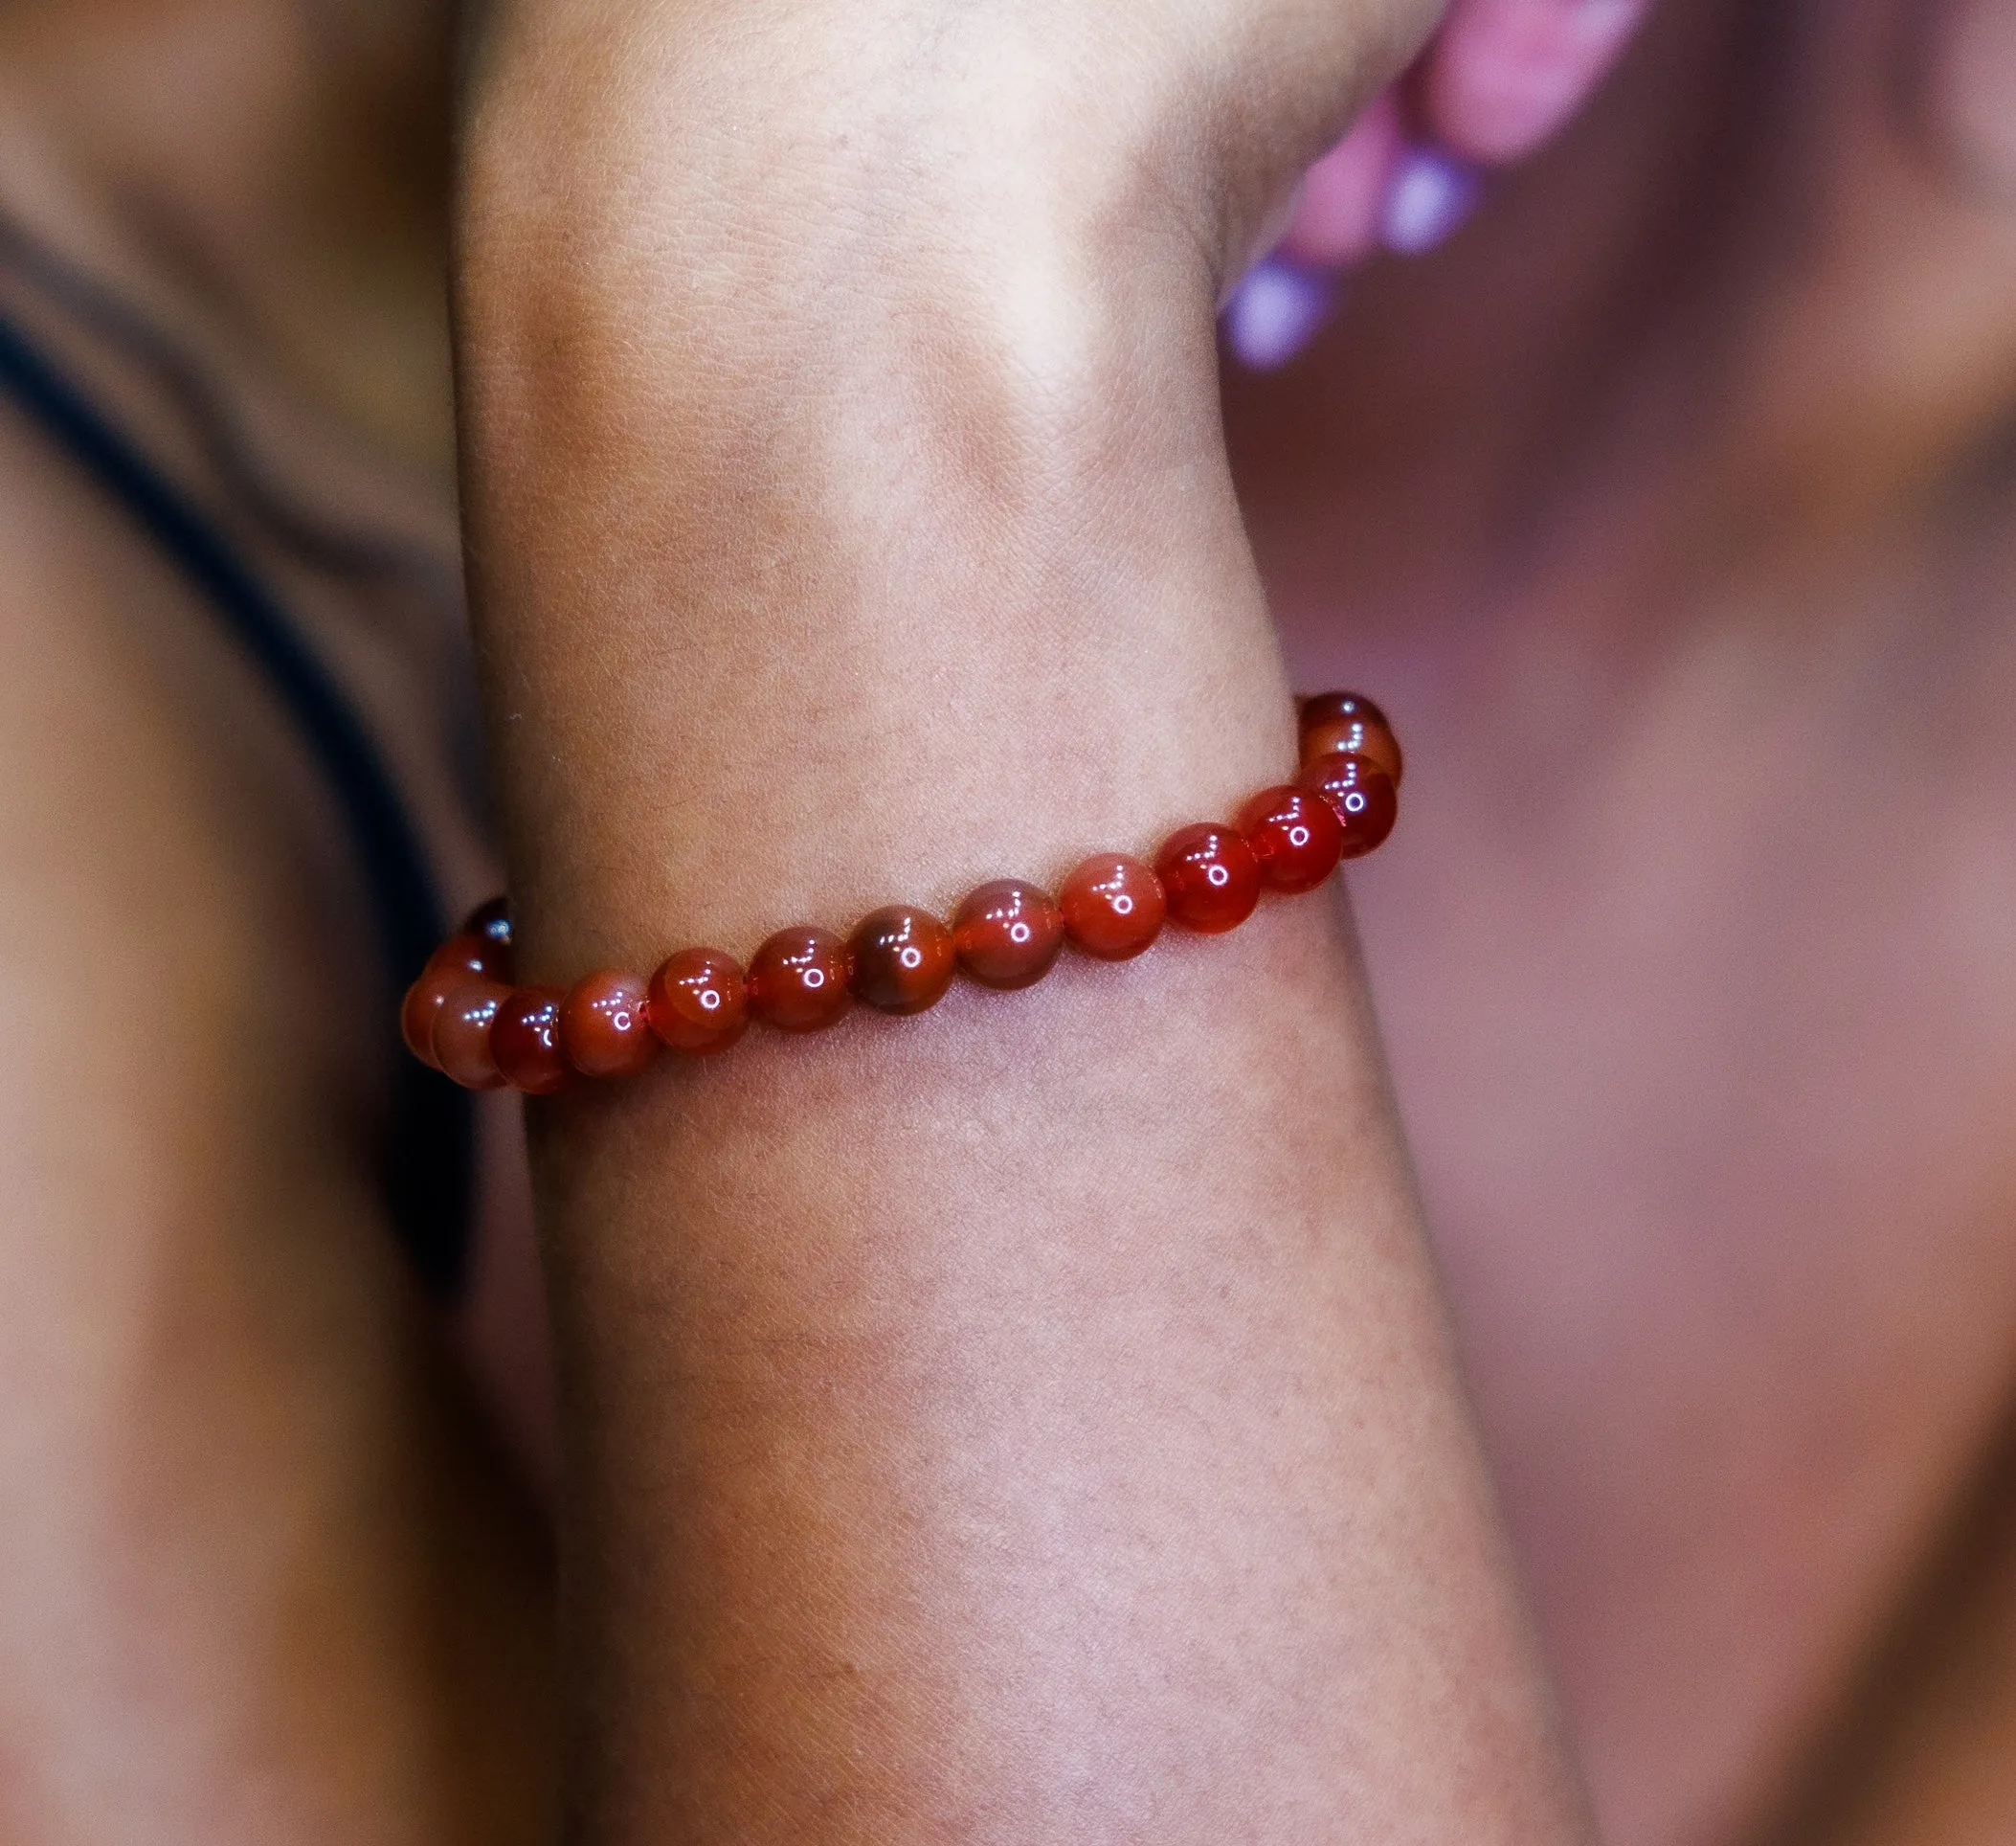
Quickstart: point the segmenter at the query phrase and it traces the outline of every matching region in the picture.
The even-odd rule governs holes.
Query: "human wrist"
[[[1032,214],[1014,293],[994,290],[927,239],[814,250],[747,225],[708,248],[704,186],[683,168],[647,208],[678,227],[676,255],[639,267],[632,224],[586,233],[560,222],[519,170],[483,177],[464,251],[464,323],[477,597],[490,656],[513,675],[500,749],[521,887],[535,923],[562,889],[592,899],[603,935],[566,938],[567,962],[657,946],[667,930],[703,940],[868,907],[899,892],[936,903],[1002,867],[1040,875],[1081,846],[1153,842],[1177,822],[1208,817],[1292,767],[1292,722],[1220,446],[1208,301],[1184,303],[1179,263],[1103,266],[1087,242]],[[722,290],[717,267],[750,252],[756,271]],[[655,921],[649,940],[630,940],[629,902]]]
[[[675,10],[648,0],[491,0],[471,28],[463,99],[464,143],[481,154],[495,121],[521,171],[581,174],[600,159],[622,182],[619,214],[634,226],[680,196],[737,215],[776,197],[857,206],[863,216],[948,232],[970,259],[1000,255],[1020,278],[1047,236],[1135,259],[1154,239],[1224,281],[1251,253],[1255,233],[1359,106],[1417,51],[1447,0],[1351,0],[1314,11],[1294,0],[1155,0],[1127,8],[1047,0],[966,6],[940,0],[714,0]],[[572,185],[569,203],[593,210],[597,201]]]

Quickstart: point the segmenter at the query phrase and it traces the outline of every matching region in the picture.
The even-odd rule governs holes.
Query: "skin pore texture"
[[[1236,507],[1219,456],[1208,318],[1218,254],[1341,124],[1297,102],[1323,33],[1295,10],[1262,128],[1216,94],[1215,8],[1185,11],[1173,79],[1063,26],[1040,41],[907,38],[897,84],[818,9],[690,8],[669,47],[623,5],[508,8],[473,76],[462,301],[476,561],[506,823],[535,977],[850,912],[1159,836],[1286,766],[1288,708],[1242,513],[1297,684],[1361,683],[1394,705],[1412,753],[1402,833],[1352,885],[1461,1353],[1582,1767],[1614,1841],[1993,1839],[2012,1799],[2008,1473],[1992,1439],[2008,1396],[2009,812],[2009,242],[1995,136],[2016,84],[1993,0],[1905,12],[1672,6],[1601,108],[1427,265],[1379,267],[1295,371],[1229,385]],[[1574,1834],[1451,1373],[1350,923],[1312,905],[1009,998],[982,995],[547,1110],[535,1122],[566,1393],[580,1838],[1560,1838]],[[9,1086],[11,1450],[0,1839],[542,1839],[539,1539],[388,1253],[358,1146],[378,1078],[347,1019],[375,1003],[350,877],[309,768],[156,561],[8,422],[7,983],[42,1054]],[[292,416],[437,505],[449,455],[439,304],[444,20],[389,0],[103,0],[7,15],[5,202],[150,285],[234,391],[285,379]],[[1426,14],[1364,26],[1334,99],[1384,79]],[[1253,190],[1171,215],[1230,146]]]
[[[532,1140],[560,1362],[571,1680],[570,1812],[585,1839],[1567,1840],[1582,1836],[1469,1440],[1342,917],[1276,907],[1224,945],[1176,941],[1126,981],[1081,963],[1008,1006],[969,989],[917,1021],[779,1042],[536,1112]],[[1066,11],[728,7],[666,33],[654,17],[511,8],[474,57],[458,294],[470,548],[526,974],[536,979],[695,939],[739,949],[800,914],[847,916],[902,892],[940,908],[989,872],[1020,867],[1051,881],[1096,842],[1147,843],[1289,769],[1291,709],[1218,443],[1212,311],[1223,266],[1350,100],[1399,62],[1408,20],[1197,9],[1190,55],[1131,69],[1103,23]],[[947,260],[976,200],[1002,242]],[[1183,132],[1219,118],[1240,169]],[[732,139],[705,104],[741,97]],[[639,518],[645,482],[680,484]]]

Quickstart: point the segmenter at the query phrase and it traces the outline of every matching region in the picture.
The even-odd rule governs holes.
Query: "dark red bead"
[[[683,950],[669,957],[653,975],[649,987],[648,1016],[652,1030],[671,1048],[689,1055],[707,1055],[729,1048],[743,1034],[750,1019],[743,970],[731,957],[705,947]]]
[[[513,946],[514,938],[506,897],[500,895],[478,907],[463,923],[459,934],[478,935],[506,948]]]
[[[1241,811],[1238,823],[1259,865],[1264,885],[1279,893],[1291,894],[1308,891],[1322,884],[1335,869],[1341,854],[1342,829],[1334,812],[1319,795],[1287,784],[1265,790],[1251,799]]]
[[[1298,723],[1303,730],[1340,718],[1361,718],[1384,728],[1391,728],[1385,713],[1372,699],[1360,693],[1340,690],[1321,693],[1302,699],[1298,705]]]
[[[440,944],[429,958],[426,973],[452,971],[480,976],[506,983],[512,979],[513,955],[510,943],[473,933],[459,932]]]
[[[1212,934],[1228,931],[1247,920],[1258,904],[1262,884],[1259,863],[1243,837],[1235,828],[1202,822],[1180,829],[1164,844],[1154,867],[1165,892],[1169,917],[1194,931]]]
[[[611,1078],[635,1075],[650,1064],[659,1044],[649,1027],[646,984],[638,975],[603,969],[581,979],[567,994],[560,1012],[561,1041],[566,1056],[574,1069],[591,1077]]]
[[[761,945],[751,961],[747,978],[748,1005],[753,1017],[777,1029],[796,1033],[816,1031],[835,1024],[850,1007],[847,946],[832,933],[813,926],[795,926],[775,933]]]
[[[914,906],[895,905],[877,910],[862,920],[849,939],[850,988],[854,998],[881,1011],[903,1016],[918,1013],[936,1004],[950,986],[956,966],[952,934],[939,918]]]
[[[1305,766],[1296,778],[1298,786],[1323,797],[1341,822],[1343,835],[1340,856],[1348,860],[1368,853],[1381,844],[1391,831],[1398,814],[1397,792],[1392,778],[1372,759],[1348,754],[1324,756]]]
[[[1379,708],[1362,695],[1345,692],[1324,693],[1304,703],[1299,721],[1301,761],[1306,764],[1325,754],[1346,753],[1367,756],[1384,770],[1398,788],[1403,776],[1404,759],[1394,730]]]
[[[468,978],[449,992],[435,1019],[432,1033],[433,1063],[457,1083],[473,1091],[502,1088],[505,1081],[496,1064],[491,1045],[491,1029],[499,1008],[510,996],[511,990],[503,983],[481,977]]]
[[[1058,903],[1042,888],[1019,879],[1002,879],[979,887],[963,901],[953,920],[952,934],[959,963],[971,979],[994,989],[1012,990],[1022,988],[1042,979],[1054,964],[1064,940],[1064,920]]]
[[[560,1090],[568,1080],[569,1069],[561,1044],[560,1009],[565,998],[564,989],[549,986],[518,987],[500,1006],[490,1033],[490,1048],[499,1071],[511,1086],[526,1093],[547,1094]]]
[[[1067,877],[1059,894],[1059,905],[1071,942],[1083,952],[1102,959],[1122,960],[1137,956],[1154,944],[1166,915],[1166,896],[1153,868],[1129,855],[1104,854],[1086,860]]]

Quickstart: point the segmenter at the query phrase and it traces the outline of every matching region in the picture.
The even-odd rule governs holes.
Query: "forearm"
[[[534,1128],[565,1386],[578,1679],[576,1797],[585,1837],[1552,1840],[1573,1832],[1446,1353],[1346,923],[1316,900],[1269,907],[1229,939],[1169,941],[1126,969],[1072,961],[1019,996],[958,989],[921,1019],[859,1018],[817,1040],[750,1039],[728,1058],[557,1101]],[[530,30],[492,45],[472,123],[461,285],[472,547],[527,973],[555,979],[705,940],[743,957],[771,929],[908,898],[941,912],[986,876],[1057,877],[1092,848],[1141,849],[1292,767],[1291,710],[1220,450],[1210,329],[1215,230],[1134,197],[1147,169],[1087,157],[1062,194],[959,134],[956,109],[891,121],[829,71],[825,120],[793,130],[774,91],[732,79],[743,47],[717,44],[710,90],[647,33],[611,60]],[[998,187],[1016,247],[950,248],[973,186]],[[564,125],[594,95],[597,134]]]

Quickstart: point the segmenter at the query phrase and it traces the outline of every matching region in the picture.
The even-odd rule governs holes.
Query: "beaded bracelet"
[[[1152,946],[1167,919],[1201,934],[1221,934],[1247,920],[1265,889],[1290,895],[1320,887],[1342,861],[1373,851],[1393,828],[1404,759],[1390,725],[1370,699],[1338,691],[1302,702],[1299,716],[1301,767],[1294,782],[1264,789],[1243,805],[1234,825],[1187,825],[1165,842],[1153,866],[1124,854],[1095,854],[1071,872],[1056,894],[1013,877],[982,885],[961,903],[950,926],[916,906],[891,905],[863,917],[847,939],[812,925],[778,930],[758,948],[746,972],[730,957],[706,947],[678,951],[648,979],[612,969],[592,973],[571,987],[512,985],[512,930],[504,898],[482,905],[435,954],[402,1003],[401,1031],[412,1053],[465,1087],[552,1093],[577,1075],[603,1078],[639,1073],[662,1047],[696,1057],[733,1046],[752,1019],[790,1034],[833,1026],[856,1001],[891,1015],[917,1014],[937,1003],[957,973],[995,990],[1026,988],[1048,973],[1065,942],[1099,960],[1127,961]]]

